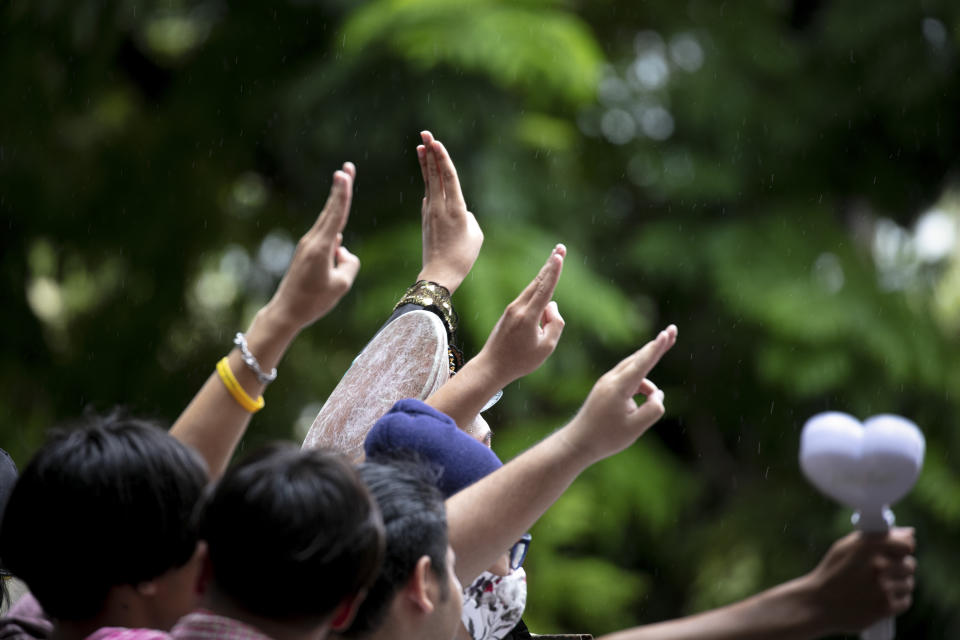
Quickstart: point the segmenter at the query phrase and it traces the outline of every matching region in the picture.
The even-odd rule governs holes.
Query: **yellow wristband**
[[[254,413],[260,410],[266,405],[262,395],[255,400],[244,390],[235,377],[229,365],[228,357],[224,357],[217,363],[216,368],[218,374],[225,387],[238,404],[244,409],[250,413]]]

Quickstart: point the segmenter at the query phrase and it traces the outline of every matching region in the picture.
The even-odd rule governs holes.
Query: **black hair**
[[[345,638],[362,638],[378,629],[384,622],[394,597],[409,579],[421,557],[429,557],[432,569],[439,580],[442,598],[449,597],[447,574],[448,535],[444,499],[436,485],[438,470],[409,452],[398,452],[389,456],[378,456],[375,461],[366,462],[358,466],[359,474],[370,490],[380,508],[386,529],[386,554],[380,574],[368,592],[348,630],[341,633]]]
[[[378,574],[384,551],[384,531],[380,513],[354,468],[341,454],[327,450],[303,450],[287,445],[273,445],[256,452],[226,472],[207,500],[201,519],[200,535],[208,544],[214,591],[247,613],[279,621],[322,621],[346,598],[365,590]]]
[[[0,557],[5,568],[24,580],[47,614],[61,620],[87,620],[101,612],[111,587],[148,581],[183,565],[194,555],[198,538],[194,515],[208,478],[201,457],[157,426],[116,412],[106,417],[92,416],[80,427],[55,432],[22,471],[8,502],[0,529]]]

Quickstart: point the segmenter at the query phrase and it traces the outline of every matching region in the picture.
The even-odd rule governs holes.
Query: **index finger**
[[[449,153],[440,141],[434,141],[434,147],[437,151],[438,167],[443,179],[443,190],[448,203],[452,202],[465,208],[466,206],[455,167]]]
[[[532,306],[538,309],[542,309],[546,307],[553,295],[561,274],[565,249],[562,245],[557,245],[538,274],[517,298],[518,303]]]
[[[348,217],[352,195],[352,177],[346,171],[338,171],[334,173],[330,193],[322,211],[313,228],[321,235],[333,237],[344,229]]]
[[[641,385],[644,379],[667,351],[675,344],[677,333],[677,327],[671,324],[643,347],[639,350],[619,363],[612,372],[616,378],[619,387],[635,392]]]
[[[426,162],[428,182],[426,186],[427,198],[431,200],[435,199],[439,200],[443,198],[443,185],[438,166],[437,153],[434,147],[433,139],[430,133],[426,131],[422,133],[426,154]]]

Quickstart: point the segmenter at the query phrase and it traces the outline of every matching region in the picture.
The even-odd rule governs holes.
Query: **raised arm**
[[[680,619],[638,627],[603,636],[601,640],[804,640],[835,634],[850,634],[858,632],[877,620],[902,613],[910,606],[916,562],[912,556],[914,541],[912,529],[898,528],[883,536],[868,536],[858,532],[850,534],[834,544],[816,568],[809,574],[775,587],[743,601],[728,606]]]
[[[583,470],[599,460],[619,452],[631,444],[661,417],[664,411],[663,394],[646,376],[675,342],[678,330],[672,325],[600,378],[571,422],[501,468],[446,501],[450,542],[457,555],[456,572],[461,582],[468,583],[493,563],[522,536]],[[646,401],[638,405],[634,399],[637,394],[646,395]]]
[[[304,447],[328,446],[344,450],[351,456],[361,456],[363,440],[375,421],[397,401],[409,397],[424,399],[448,379],[450,362],[460,362],[459,351],[451,348],[455,342],[456,318],[450,297],[470,271],[482,246],[483,235],[472,213],[467,210],[455,168],[445,147],[424,130],[421,135],[423,143],[416,150],[424,181],[424,194],[422,210],[423,264],[415,282],[403,295],[376,336],[361,352],[322,407],[304,440]],[[432,320],[414,317],[395,323],[400,316],[413,311],[430,312],[440,318],[444,331],[440,333]]]
[[[457,289],[468,274],[479,255],[484,236],[474,216],[467,208],[455,167],[449,153],[441,142],[434,139],[430,131],[422,131],[421,136],[423,143],[417,147],[417,154],[423,177],[425,190],[422,206],[422,269],[417,279],[435,282],[443,286],[452,294]]]
[[[488,400],[499,390],[515,380],[536,370],[554,350],[564,327],[564,322],[555,303],[551,299],[559,280],[566,251],[561,243],[555,247],[535,279],[507,307],[478,355],[465,364],[461,371],[428,398],[427,403],[452,418],[460,428],[466,430]]]
[[[355,169],[352,163],[345,163],[342,170],[335,172],[329,197],[315,224],[300,240],[290,266],[273,297],[256,315],[245,335],[250,353],[257,359],[262,371],[267,372],[276,367],[293,340],[300,331],[328,313],[351,287],[359,268],[359,259],[342,246],[342,231],[348,219]],[[207,462],[212,479],[222,474],[252,415],[229,393],[216,371],[209,378],[171,428],[173,436],[197,449]],[[259,397],[266,386],[244,362],[236,347],[228,354],[228,364],[237,381],[251,398]]]

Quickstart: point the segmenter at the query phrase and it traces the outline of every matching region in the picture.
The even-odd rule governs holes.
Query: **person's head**
[[[435,469],[437,474],[435,482],[444,498],[448,498],[500,468],[502,463],[489,447],[461,431],[448,416],[419,401],[405,400],[399,402],[373,426],[365,442],[365,452],[368,459],[375,461],[400,455],[413,454]],[[518,621],[526,602],[525,573],[518,571],[530,539],[528,534],[464,590],[463,609],[464,624],[476,623],[483,619],[494,618],[494,625],[506,632]],[[388,542],[388,558],[391,553]]]
[[[420,627],[424,632],[420,637],[452,638],[460,618],[461,606],[461,587],[453,571],[454,557],[448,543],[446,515],[443,497],[435,485],[436,475],[429,466],[422,461],[392,459],[387,462],[381,457],[381,462],[369,461],[360,465],[358,470],[377,502],[383,515],[387,538],[386,554],[381,572],[369,591],[352,624],[342,635],[351,638],[365,638],[380,628],[392,616],[405,616],[406,622]]]
[[[328,624],[337,628],[348,623],[364,593],[379,571],[384,551],[384,528],[380,513],[356,471],[341,454],[326,450],[305,450],[283,445],[274,445],[258,451],[228,470],[208,497],[201,517],[200,536],[208,545],[210,566],[209,603],[272,622],[310,628]]]
[[[116,414],[90,418],[87,424],[55,433],[24,468],[7,504],[0,529],[0,557],[4,566],[26,583],[47,614],[59,621],[96,621],[104,626],[139,626],[167,629],[197,604],[196,586],[201,554],[194,513],[207,481],[205,466],[197,454],[155,425]],[[122,611],[120,619],[103,619],[115,604]]]
[[[364,450],[368,459],[375,460],[391,456],[398,451],[409,451],[422,458],[437,470],[438,476],[436,483],[445,499],[464,489],[502,466],[499,457],[484,443],[460,430],[450,417],[417,400],[408,399],[397,402],[386,415],[380,418],[371,430],[364,444]],[[509,574],[513,568],[510,559],[512,550],[503,556],[489,569],[491,573],[502,576]]]

